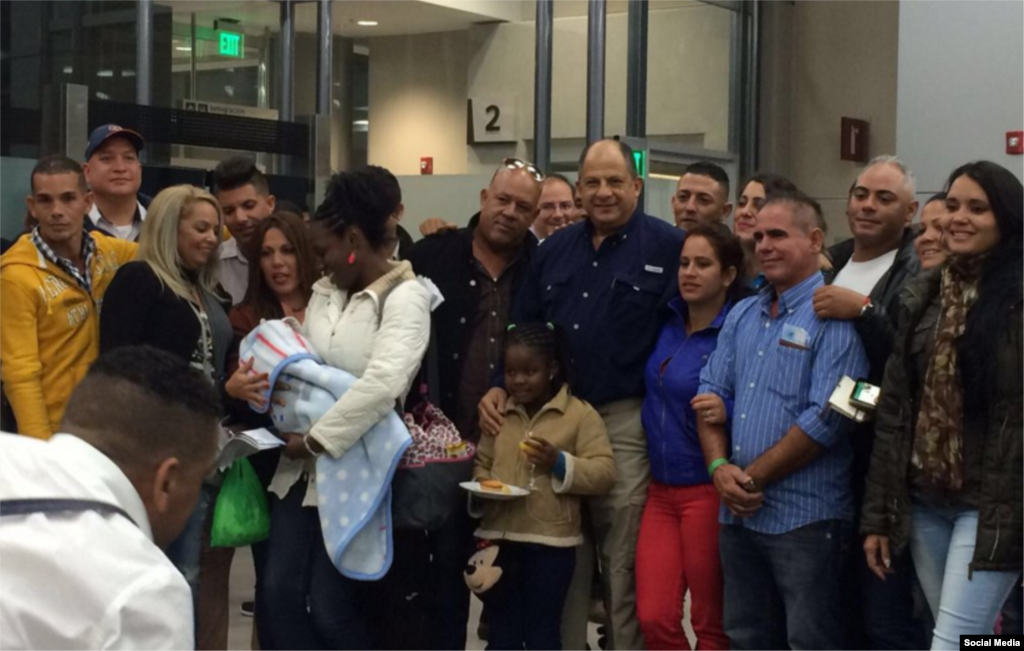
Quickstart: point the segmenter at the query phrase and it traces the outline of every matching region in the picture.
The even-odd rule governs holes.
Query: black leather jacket
[[[913,247],[913,232],[906,228],[893,265],[876,284],[869,295],[875,307],[873,313],[853,321],[863,344],[870,363],[869,379],[873,384],[880,385],[886,362],[892,353],[900,295],[906,283],[920,272],[920,265]],[[854,249],[854,242],[852,238],[831,247],[828,252],[833,262],[833,269],[826,280],[830,285],[838,273],[851,259]]]
[[[928,309],[940,301],[941,271],[935,269],[922,273],[908,284],[904,291],[892,360],[886,370],[875,421],[875,443],[867,480],[860,527],[861,533],[888,536],[894,549],[905,547],[910,537],[912,502],[908,473],[922,388],[912,369],[921,365],[918,358],[925,349],[924,340],[934,335],[939,309]],[[983,423],[964,421],[965,430],[983,427],[984,447],[981,474],[979,515],[974,554],[968,570],[1020,570],[1024,554],[1024,438],[1024,343],[1024,297],[1018,296],[1006,308],[1005,326],[992,333],[998,352],[988,383],[991,395]]]

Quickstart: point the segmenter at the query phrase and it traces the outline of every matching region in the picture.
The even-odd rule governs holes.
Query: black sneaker
[[[243,601],[240,607],[240,612],[242,616],[247,617],[254,617],[254,601]]]

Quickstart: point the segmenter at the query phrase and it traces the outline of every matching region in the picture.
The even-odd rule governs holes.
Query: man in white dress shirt
[[[192,511],[204,476],[212,469],[217,451],[220,402],[215,390],[203,376],[169,354],[149,347],[123,347],[99,358],[71,396],[59,433],[47,441],[0,433],[0,556],[4,561],[0,584],[0,649],[194,649],[192,598],[187,582],[159,548],[176,538]]]
[[[222,243],[220,250],[220,264],[218,280],[231,297],[233,306],[242,303],[247,290],[249,277],[249,256],[256,254],[249,249],[256,244],[251,242],[259,222],[274,212],[276,199],[270,192],[267,179],[251,159],[239,155],[221,161],[213,171],[212,190],[222,208],[224,221],[233,238]]]

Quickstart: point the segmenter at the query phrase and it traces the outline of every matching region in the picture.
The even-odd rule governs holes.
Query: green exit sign
[[[633,155],[635,168],[637,173],[640,178],[646,178],[647,173],[646,158],[646,151],[638,151],[634,150]]]
[[[219,54],[227,57],[244,58],[244,35],[239,33],[220,31],[218,32]]]

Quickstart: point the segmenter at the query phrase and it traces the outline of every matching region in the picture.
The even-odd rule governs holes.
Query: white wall
[[[467,33],[462,31],[411,36],[383,37],[370,40],[369,116],[369,162],[389,169],[397,175],[419,173],[420,156],[432,156],[435,175],[467,173],[466,138],[467,93],[466,88]]]
[[[1006,155],[1004,142],[1005,132],[1024,129],[1024,40],[1020,34],[1024,18],[1024,3],[993,0],[916,0],[900,2],[897,120],[897,153],[916,171],[919,193],[928,194],[941,190],[948,174],[959,165],[974,159],[987,159],[1003,165],[1024,180],[1024,157]]]
[[[400,185],[405,209],[401,224],[415,240],[420,239],[419,225],[428,219],[436,217],[461,226],[467,225],[470,219],[479,209],[479,192],[490,184],[491,174],[478,175],[444,175],[438,176],[404,175],[396,175]]]
[[[895,153],[896,140],[897,51],[901,5],[895,0],[864,1],[852,0],[802,0],[796,3],[782,2],[762,3],[765,19],[762,34],[762,58],[760,169],[788,175],[803,191],[820,201],[829,227],[829,243],[849,237],[845,208],[847,191],[862,164],[840,160],[840,120],[846,116],[870,121],[869,156]],[[953,36],[936,34],[936,42],[942,43]]]
[[[398,174],[417,174],[420,156],[434,156],[434,174],[485,173],[507,155],[530,155],[533,126],[534,22],[527,22],[475,25],[467,31],[370,39],[370,162],[388,167]],[[648,136],[698,138],[704,148],[726,150],[728,142],[728,96],[731,12],[716,6],[700,5],[661,10],[652,2],[650,18],[648,88]],[[552,136],[557,142],[584,138],[586,123],[586,17],[567,17],[554,20]],[[502,93],[515,97],[519,143],[466,146],[466,102],[469,97]],[[606,134],[625,132],[627,19],[625,14],[610,14],[607,20],[606,53]]]
[[[671,200],[674,194],[678,183],[678,179],[658,178],[649,178],[646,183],[644,191],[645,195],[645,211],[649,214],[659,218],[671,224],[675,223],[674,217],[671,207]]]

